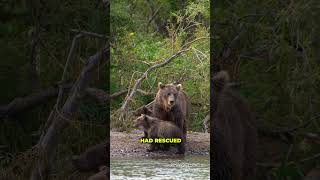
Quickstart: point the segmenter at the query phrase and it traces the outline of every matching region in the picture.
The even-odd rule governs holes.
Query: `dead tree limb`
[[[153,92],[148,92],[141,89],[137,89],[137,92],[141,93],[142,95],[149,96],[154,96],[157,94]]]
[[[182,54],[190,50],[189,48],[187,49],[183,49],[179,51],[173,55],[169,58],[158,64],[156,64],[148,68],[141,77],[137,80],[130,93],[129,92],[123,103],[120,110],[121,110],[120,119],[123,123],[127,118],[128,110],[128,104],[130,100],[132,100],[137,91],[138,88],[140,88],[142,82],[148,75],[151,72],[158,68],[162,67],[166,65],[176,58],[180,56]]]
[[[78,108],[81,98],[85,95],[85,91],[89,85],[91,81],[94,71],[97,68],[100,61],[107,61],[107,55],[109,47],[105,47],[103,50],[98,52],[94,55],[90,57],[74,85],[66,101],[60,110],[57,108],[55,109],[59,111],[52,111],[51,115],[52,119],[52,122],[46,131],[43,132],[38,143],[37,143],[36,147],[41,153],[40,157],[37,158],[37,161],[31,175],[30,180],[36,180],[47,179],[49,167],[49,165],[53,160],[55,156],[56,148],[58,144],[59,137],[68,124],[68,121],[65,119],[70,117],[77,112]]]
[[[10,116],[15,115],[15,114],[24,112],[42,104],[47,102],[51,99],[57,97],[59,89],[56,87],[50,87],[50,88],[36,92],[24,97],[20,97],[16,98],[6,105],[0,106],[0,119],[5,118],[3,117]],[[122,90],[118,92],[108,95],[104,90],[95,88],[87,88],[85,92],[90,97],[91,97],[101,103],[104,103],[108,101],[123,95],[127,93],[127,90]],[[69,92],[72,86],[72,84],[65,84],[67,85],[63,85],[63,88],[68,92]]]
[[[79,33],[80,34],[88,36],[93,37],[104,39],[107,39],[107,36],[102,34],[100,34],[93,32],[79,30],[75,29],[71,29],[70,31]]]
[[[259,124],[258,128],[258,132],[262,134],[263,135],[273,137],[278,137],[281,135],[289,135],[294,132],[300,129],[306,128],[308,126],[314,121],[320,118],[320,114],[313,117],[301,124],[296,126],[287,128],[275,126],[275,125],[269,123],[265,123],[268,122],[264,120],[260,120],[258,124]]]
[[[41,12],[42,4],[39,0],[31,0],[26,2],[26,4],[31,13],[30,12],[31,27],[28,32],[29,43],[28,58],[30,63],[29,72],[30,78],[30,82],[32,89],[32,91],[36,91],[40,90],[40,43],[39,45],[40,38],[42,15],[42,10]]]
[[[320,159],[320,153],[316,153],[318,154],[315,154],[309,157],[305,158],[295,161],[291,161],[286,163],[287,165],[298,164],[304,163],[311,160]],[[283,164],[281,163],[259,163],[258,161],[257,166],[268,168],[271,168],[283,166]]]
[[[38,105],[48,101],[48,100],[57,96],[58,92],[58,88],[56,87],[52,87],[47,89],[32,93],[32,94],[25,97],[20,97],[16,98],[7,105],[1,106],[0,107],[0,119],[4,118],[2,117],[13,115],[30,109]],[[71,89],[71,85],[64,85],[63,88],[67,89]]]
[[[59,91],[56,105],[59,109],[61,105],[61,101],[62,97],[65,93],[64,88],[63,90],[62,84],[64,84],[66,80],[67,76],[67,71],[70,64],[75,51],[78,40],[79,39],[83,36],[82,34],[78,34],[73,38],[72,42],[67,58],[64,68],[63,74],[60,82],[59,83]]]
[[[38,91],[40,88],[40,48],[39,44],[40,40],[40,27],[38,26],[34,27],[36,28],[31,28],[28,33],[30,37],[30,78],[33,90],[34,91]]]
[[[205,132],[210,133],[210,114],[208,114],[203,121],[203,125]]]
[[[147,29],[148,29],[150,24],[154,19],[157,15],[162,6],[160,5],[153,14],[152,16],[148,21],[147,25]]]
[[[87,95],[95,99],[101,103],[104,103],[112,99],[123,95],[127,93],[127,90],[122,90],[118,92],[114,93],[110,95],[107,94],[104,90],[93,88],[90,88],[86,89],[86,91]]]

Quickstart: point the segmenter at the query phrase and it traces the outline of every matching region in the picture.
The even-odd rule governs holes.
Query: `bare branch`
[[[59,91],[57,87],[52,87],[45,90],[38,91],[27,96],[23,97],[18,97],[13,100],[8,104],[6,105],[0,106],[0,119],[4,118],[5,116],[9,116],[24,112],[37,106],[47,102],[51,99],[57,96]],[[103,90],[102,89],[92,88],[87,88],[85,92],[89,96],[97,100],[98,102],[103,103],[123,95],[127,93],[127,90],[122,90],[113,94],[109,95]],[[63,87],[66,91],[70,91],[72,84],[66,84],[68,85],[63,85]]]
[[[33,91],[38,91],[40,88],[40,49],[39,45],[40,39],[40,27],[38,26],[34,27],[36,28],[31,28],[28,33],[30,40],[30,75]]]
[[[292,133],[300,129],[302,129],[308,126],[315,120],[320,118],[320,114],[313,117],[301,124],[293,127],[287,128],[278,127],[274,125],[270,124],[267,124],[265,120],[261,120],[258,127],[258,131],[263,134],[269,136],[273,136],[277,137],[282,134],[287,134]]]
[[[79,34],[88,36],[93,37],[104,39],[107,39],[108,37],[106,35],[100,34],[93,32],[83,31],[75,29],[71,29],[70,31],[75,32]]]
[[[150,92],[147,92],[141,89],[137,89],[137,93],[138,92],[144,95],[149,96],[153,96],[157,93]]]
[[[6,116],[14,115],[15,114],[25,111],[34,107],[44,102],[46,102],[50,99],[56,97],[58,93],[58,88],[56,87],[52,87],[45,90],[43,90],[33,93],[32,94],[25,97],[20,97],[16,98],[7,105],[1,106],[0,107],[0,119]],[[71,89],[71,85],[64,85],[63,88],[67,89]]]
[[[208,114],[203,121],[203,125],[205,132],[210,132],[210,114]]]
[[[185,43],[182,47],[182,48],[186,48],[187,47],[195,42],[196,42],[203,39],[210,39],[210,37],[200,37],[198,38],[197,38],[189,42]]]
[[[286,163],[287,165],[298,164],[306,162],[311,160],[318,159],[320,158],[320,153],[316,153],[318,154],[315,154],[309,157],[301,159],[297,161],[291,161]],[[281,163],[257,163],[257,166],[265,167],[266,168],[270,168],[283,166],[283,164]]]
[[[88,88],[86,91],[87,95],[91,97],[92,97],[97,100],[101,103],[103,103],[107,102],[107,101],[112,99],[123,95],[127,93],[127,90],[122,90],[118,92],[114,93],[110,95],[107,94],[104,90],[93,88]]]
[[[160,5],[153,14],[151,18],[149,19],[147,24],[147,28],[149,28],[150,23],[152,22],[157,15],[160,9],[161,9],[161,5]]]
[[[59,91],[57,100],[56,104],[59,108],[60,106],[62,97],[64,94],[65,93],[63,87],[60,85],[64,84],[67,78],[67,70],[71,62],[71,60],[75,51],[76,47],[76,42],[77,44],[78,39],[82,37],[82,34],[79,34],[73,37],[72,44],[68,54],[67,59],[65,64],[63,73],[61,79],[61,81],[59,83]]]
[[[129,93],[125,99],[121,108],[120,120],[123,121],[127,118],[127,114],[128,104],[130,100],[132,100],[137,91],[138,87],[139,89],[141,85],[141,83],[148,75],[151,72],[158,68],[162,67],[166,65],[179,56],[184,53],[190,50],[191,49],[184,49],[182,50],[181,50],[176,53],[169,58],[163,61],[162,63],[156,64],[148,68],[144,73],[136,82],[130,93]]]
[[[30,179],[33,180],[46,179],[47,175],[47,171],[49,164],[53,161],[61,132],[67,127],[68,123],[64,117],[69,118],[73,114],[77,112],[79,104],[82,98],[85,94],[85,91],[89,85],[91,81],[94,70],[98,68],[99,61],[107,61],[107,55],[109,48],[107,45],[103,50],[98,52],[94,55],[89,58],[88,62],[82,71],[72,89],[69,96],[63,106],[59,112],[53,111],[49,118],[52,117],[52,123],[49,125],[47,130],[43,132],[38,143],[37,142],[36,148],[41,151],[42,157],[38,158]],[[58,110],[57,106],[54,107]]]

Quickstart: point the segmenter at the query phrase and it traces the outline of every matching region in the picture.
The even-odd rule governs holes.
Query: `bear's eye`
[[[172,93],[167,93],[167,96],[170,96],[171,94]]]

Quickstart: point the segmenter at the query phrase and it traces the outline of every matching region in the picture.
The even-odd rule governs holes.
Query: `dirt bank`
[[[110,153],[111,157],[138,156],[165,156],[172,155],[176,152],[176,148],[170,148],[170,151],[166,152],[161,151],[155,152],[148,152],[146,151],[149,145],[138,142],[138,139],[143,136],[143,132],[136,130],[129,132],[120,132],[110,131],[111,144]],[[186,155],[209,155],[210,143],[210,134],[206,133],[194,132],[188,131],[187,138],[186,151]]]

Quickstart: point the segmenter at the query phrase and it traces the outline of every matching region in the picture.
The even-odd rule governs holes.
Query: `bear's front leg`
[[[144,136],[140,138],[148,138],[148,134],[145,130],[144,132]]]
[[[150,146],[148,150],[147,148],[147,152],[151,152],[155,151],[155,144],[154,143],[150,144]]]

